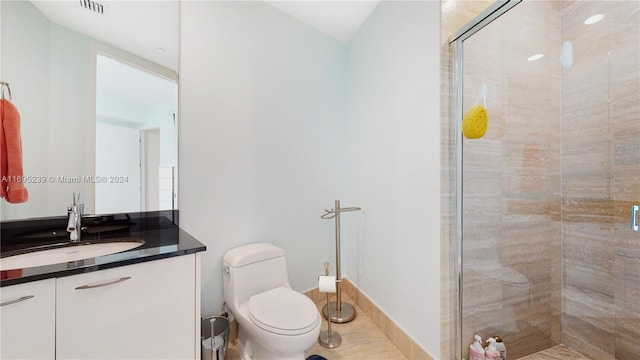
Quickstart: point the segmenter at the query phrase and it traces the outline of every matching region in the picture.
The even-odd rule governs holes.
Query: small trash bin
[[[208,316],[201,319],[201,360],[223,360],[225,359],[229,338],[229,320],[223,316]]]

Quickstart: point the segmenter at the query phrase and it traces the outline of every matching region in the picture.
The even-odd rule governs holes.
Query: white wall
[[[97,121],[99,122],[133,128],[141,128],[147,126],[149,109],[146,104],[130,99],[123,97],[117,97],[101,92],[98,83],[98,90],[96,96],[96,111]],[[102,71],[98,63],[97,72]]]
[[[324,259],[334,264],[333,222],[318,219],[324,208],[331,208],[335,199],[342,200],[342,206],[362,206],[363,212],[343,215],[343,272],[433,356],[439,357],[440,266],[439,261],[439,2],[382,2],[347,49],[323,35],[260,2],[182,2],[180,116],[180,203],[182,227],[209,246],[203,261],[203,313],[217,313],[222,302],[221,261],[226,249],[254,241],[272,241],[287,250],[291,283],[297,291],[313,288]]]
[[[141,171],[140,167],[141,159],[140,130],[126,127],[97,122],[96,127],[95,156],[95,170],[96,176],[104,176],[125,177],[127,180],[119,181],[95,182],[95,213],[102,214],[125,212],[141,212]]]
[[[342,128],[345,113],[346,51],[344,46],[262,2],[181,2],[181,27],[179,163],[181,226],[208,246],[202,262],[203,314],[219,313],[223,301],[221,268],[223,255],[228,249],[252,242],[267,241],[282,247],[287,253],[290,282],[295,290],[304,291],[317,286],[317,276],[323,273],[323,261],[333,259],[333,223],[319,218],[325,208],[330,208],[340,195],[338,187],[343,181],[342,146],[344,142]]]
[[[12,100],[21,114],[21,126],[24,175],[47,178],[46,183],[28,183],[29,201],[21,204],[2,204],[2,220],[66,214],[66,207],[71,201],[71,192],[78,191],[86,195],[89,184],[62,184],[51,181],[50,177],[90,175],[85,154],[84,140],[88,134],[87,123],[90,119],[88,95],[91,84],[88,74],[89,61],[89,39],[85,36],[54,24],[45,17],[28,1],[2,1],[2,65],[3,81],[10,82],[13,96]],[[82,146],[73,148],[74,143]]]
[[[23,151],[23,167],[25,175],[36,175],[47,170],[47,157],[40,154],[46,153],[48,127],[49,77],[48,52],[50,39],[48,35],[50,22],[28,2],[4,1],[0,3],[2,10],[2,38],[0,44],[2,48],[2,81],[10,82],[13,103],[17,108],[21,116],[21,127]],[[4,200],[0,201],[3,220],[24,217],[29,213],[31,204],[35,204],[36,208],[47,206],[46,184],[42,185],[27,186],[29,193],[29,202],[21,204],[7,204]],[[16,57],[16,53],[24,54],[23,59]],[[42,216],[41,212],[32,216]],[[66,209],[61,208],[61,214]]]
[[[22,204],[9,204],[0,201],[0,219],[4,220],[48,216],[63,216],[71,199],[72,192],[79,191],[87,212],[93,212],[93,183],[63,182],[59,179],[94,175],[94,146],[96,107],[94,98],[95,90],[95,54],[97,50],[115,54],[126,59],[134,59],[134,55],[100,44],[84,35],[53,23],[44,16],[28,1],[1,1],[0,6],[2,10],[2,80],[11,83],[13,101],[21,115],[24,174],[30,176],[45,177],[46,183],[28,183],[29,201]],[[177,105],[164,103],[149,106],[137,112],[144,111],[146,126],[163,127],[163,139],[167,138],[167,148],[175,149],[175,139],[168,138],[175,133],[169,109],[175,111]],[[114,117],[118,109],[133,112],[131,104],[107,103],[101,102],[97,105],[104,116]],[[144,60],[144,65],[169,78],[176,78],[174,73]],[[162,155],[166,162],[175,164],[176,155],[163,151]]]
[[[177,162],[177,128],[172,115],[177,111],[178,91],[177,82],[165,76],[168,69],[161,69],[159,65],[151,63],[147,60],[141,59],[126,53],[121,50],[101,45],[97,59],[96,117],[98,122],[127,127],[141,129],[159,128],[161,137],[160,154],[161,164],[175,166]]]
[[[434,357],[439,358],[440,334],[440,285],[439,145],[439,2],[381,2],[349,45],[348,77],[347,158],[347,204],[363,207],[362,215],[357,217],[344,216],[343,221],[348,228],[344,235],[345,276],[351,280]]]
[[[178,100],[177,89],[177,84],[175,84],[175,103],[157,102],[149,105],[148,114],[149,119],[147,127],[152,128],[160,128],[160,165],[177,165],[178,156],[177,147],[177,143],[178,139],[177,134],[177,120],[174,122],[173,114],[177,112],[177,104]]]
[[[49,131],[47,135],[48,143],[39,155],[48,157],[48,175],[53,176],[69,176],[73,177],[93,175],[94,159],[87,154],[88,143],[93,144],[94,129],[91,123],[95,121],[95,113],[92,112],[94,99],[92,95],[96,80],[91,78],[89,68],[95,60],[90,52],[90,38],[82,34],[51,23],[49,35],[50,36],[49,63],[50,70],[48,119]],[[81,202],[86,205],[87,212],[93,208],[93,201],[88,194],[94,190],[91,182],[73,183],[48,182],[48,205],[47,214],[66,215],[66,208],[71,202],[73,192],[81,192]]]

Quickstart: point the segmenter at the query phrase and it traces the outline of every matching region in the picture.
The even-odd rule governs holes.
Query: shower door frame
[[[453,167],[451,182],[455,182],[455,195],[452,207],[455,212],[454,223],[452,228],[454,236],[451,242],[451,248],[453,271],[453,277],[452,282],[455,288],[455,295],[452,300],[453,310],[452,345],[451,360],[462,360],[463,347],[462,330],[463,283],[462,264],[463,256],[462,252],[463,244],[463,182],[462,162],[463,158],[463,147],[461,121],[463,117],[463,42],[467,39],[521,2],[523,0],[497,0],[493,4],[465,25],[449,38],[452,66],[451,93],[453,97],[451,104],[452,121],[456,124],[450,128],[455,132],[451,136],[454,143],[455,153],[451,163]]]

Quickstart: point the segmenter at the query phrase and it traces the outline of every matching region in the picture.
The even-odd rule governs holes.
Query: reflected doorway
[[[95,214],[164,210],[175,209],[177,192],[175,178],[177,162],[177,83],[147,69],[98,53],[96,64],[96,133]]]

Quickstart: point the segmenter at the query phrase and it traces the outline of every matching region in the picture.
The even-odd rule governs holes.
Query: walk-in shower
[[[453,359],[468,359],[469,345],[476,333],[484,339],[498,334],[505,342],[509,359],[516,359],[561,344],[594,359],[640,360],[640,232],[634,231],[630,223],[633,205],[640,205],[640,1],[509,1],[496,2],[450,39],[453,67],[451,120],[457,126],[453,165],[456,188],[453,245],[455,297],[455,329]],[[461,134],[460,121],[485,89],[489,128],[481,139],[467,139]]]

